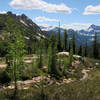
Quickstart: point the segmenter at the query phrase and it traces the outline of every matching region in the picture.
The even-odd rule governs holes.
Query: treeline
[[[72,33],[72,37],[73,38],[69,39],[69,34],[65,28],[64,32],[62,37],[60,30],[60,26],[59,24],[58,32],[55,36],[56,41],[57,45],[57,52],[61,52],[65,51],[66,52],[70,52],[71,47],[73,50],[73,54],[79,55],[84,57],[88,57],[98,59],[100,58],[100,45],[99,47],[100,44],[98,38],[98,33],[95,33],[93,38],[92,39],[91,45],[90,43],[89,45],[87,38],[85,42],[85,43],[78,45],[80,44],[76,43],[77,40],[74,33]],[[56,33],[51,33],[54,34]]]

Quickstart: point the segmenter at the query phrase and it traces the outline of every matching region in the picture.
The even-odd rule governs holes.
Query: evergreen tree
[[[95,33],[93,44],[93,54],[94,58],[98,58],[99,53],[97,43],[97,33]]]
[[[43,44],[42,46],[42,41],[41,39],[39,45],[40,43],[39,54],[38,67],[41,68],[42,68],[43,64],[42,59],[43,61],[42,56],[42,50]]]
[[[85,49],[86,48],[82,47],[82,57],[86,56],[85,55]]]
[[[71,65],[73,61],[73,43],[72,39],[70,44],[70,48],[69,61],[70,66]]]
[[[64,48],[63,46],[64,51],[67,51],[67,32],[68,31],[64,30]]]
[[[57,76],[58,74],[58,69],[56,65],[56,46],[57,48],[56,43],[55,35],[52,35],[50,38],[50,43],[49,48],[48,52],[49,50],[48,55],[48,72],[52,75]]]
[[[9,40],[8,47],[9,45],[7,59],[9,61],[6,61],[10,63],[9,64],[8,69],[11,69],[9,70],[8,71],[9,75],[10,75],[12,80],[13,80],[15,84],[14,83],[15,88],[15,92],[14,93],[16,97],[17,85],[17,80],[19,79],[20,75],[21,73],[22,75],[23,65],[23,57],[26,51],[25,50],[25,45],[24,38],[21,34],[20,31],[18,34],[14,33],[10,33],[12,34],[9,36],[12,36],[8,38],[11,38]]]
[[[76,50],[75,38],[75,35],[73,33],[72,38],[72,42],[73,50],[73,54],[77,53],[76,52],[75,50]]]
[[[82,56],[82,46],[80,45],[78,53],[78,55]]]
[[[61,49],[61,39],[60,26],[60,22],[59,24],[58,33],[57,37],[58,35],[57,43],[57,47],[58,51],[61,51],[62,47]]]
[[[88,48],[88,44],[86,39],[85,50],[85,57],[89,56],[88,55],[88,50],[87,52]]]
[[[71,40],[69,40],[69,45],[68,52],[70,52],[71,46]]]

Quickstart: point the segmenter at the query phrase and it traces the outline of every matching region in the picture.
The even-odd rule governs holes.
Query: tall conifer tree
[[[50,43],[49,48],[48,52],[49,50],[48,55],[48,72],[52,75],[56,76],[60,73],[58,73],[58,69],[56,63],[56,46],[57,48],[56,42],[55,35],[52,35],[50,38]]]
[[[64,51],[67,51],[67,32],[68,31],[64,30],[64,44],[63,42],[64,48],[63,46]]]
[[[69,60],[70,66],[72,64],[73,60],[73,41],[71,39],[70,44],[70,49]]]
[[[58,51],[61,51],[61,34],[60,27],[60,23],[59,21],[59,25],[57,39],[58,37],[57,42],[57,47]]]
[[[78,53],[78,55],[82,56],[82,46],[80,45]]]
[[[73,33],[72,38],[72,42],[73,50],[73,54],[75,54],[76,50],[75,38],[75,35]]]
[[[97,33],[95,33],[93,44],[93,54],[94,58],[98,58],[99,53],[97,45]]]
[[[85,57],[89,56],[88,55],[88,44],[86,39],[85,48]]]
[[[16,97],[17,85],[17,81],[19,78],[20,74],[22,74],[23,66],[23,62],[24,58],[23,60],[24,54],[26,53],[25,46],[26,48],[24,38],[21,34],[21,32],[17,33],[18,34],[14,33],[10,33],[12,34],[9,36],[11,36],[9,40],[9,44],[8,42],[9,46],[7,58],[9,62],[9,67],[8,65],[9,68],[7,69],[11,69],[7,72],[9,73],[11,77],[14,82],[15,90],[14,94]]]

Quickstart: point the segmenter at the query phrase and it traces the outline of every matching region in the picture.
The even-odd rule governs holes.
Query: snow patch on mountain
[[[87,31],[89,32],[93,30],[93,28],[89,28]]]
[[[22,20],[19,21],[26,26],[29,26]]]

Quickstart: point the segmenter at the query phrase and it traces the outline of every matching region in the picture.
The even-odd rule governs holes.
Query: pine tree
[[[97,33],[95,33],[93,44],[93,54],[94,58],[98,58],[99,53],[97,45]]]
[[[75,50],[76,50],[75,38],[75,35],[73,33],[72,38],[72,42],[73,50],[73,54],[77,53],[76,52]]]
[[[88,55],[88,52],[87,54],[88,51],[87,52],[88,49],[88,44],[86,39],[85,50],[85,57],[89,56]]]
[[[71,40],[69,40],[69,45],[68,52],[70,52],[71,46]]]
[[[78,53],[78,55],[82,56],[82,46],[80,45]]]
[[[64,51],[67,51],[67,32],[68,31],[64,30],[64,48],[63,46]]]
[[[48,53],[48,72],[52,75],[57,76],[58,74],[58,69],[56,65],[56,46],[57,48],[56,43],[55,35],[52,35],[50,38],[50,43]]]
[[[57,37],[58,35],[57,44],[57,48],[59,52],[60,52],[62,48],[61,47],[61,39],[60,26],[60,22],[59,24],[58,33]]]
[[[43,64],[43,60],[42,62],[43,58],[42,60],[42,54],[43,50],[42,52],[43,43],[42,45],[42,41],[41,39],[39,43],[40,45],[39,51],[39,55],[38,66],[40,68],[42,68]]]
[[[86,48],[82,47],[82,57],[86,56],[85,55],[85,49]]]
[[[11,78],[14,82],[15,84],[14,83],[15,89],[14,95],[16,96],[17,86],[17,80],[19,79],[21,72],[22,74],[23,66],[23,58],[25,53],[26,53],[25,49],[25,45],[24,38],[21,34],[20,31],[18,34],[14,33],[10,33],[12,34],[9,36],[12,36],[8,38],[10,38],[9,41],[8,45],[9,44],[7,59],[9,62],[9,67],[8,65],[9,68],[7,69],[11,69],[7,72],[10,74]]]
[[[70,44],[70,48],[69,61],[70,66],[71,65],[73,61],[73,43],[72,39]]]

